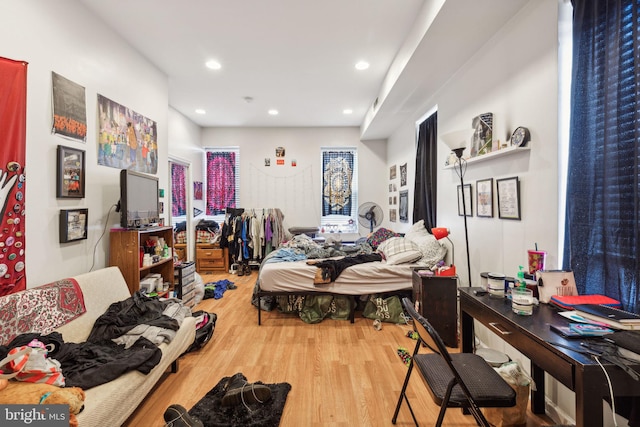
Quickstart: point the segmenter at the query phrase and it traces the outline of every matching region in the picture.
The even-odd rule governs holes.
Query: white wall
[[[547,263],[549,267],[557,267],[557,184],[558,180],[557,151],[558,107],[557,92],[557,0],[538,0],[530,2],[473,57],[434,95],[425,99],[423,106],[389,138],[387,150],[390,162],[396,163],[408,159],[410,182],[415,178],[415,122],[428,111],[438,106],[438,134],[471,127],[471,119],[481,113],[492,112],[494,116],[494,138],[504,142],[517,126],[527,126],[531,133],[530,152],[518,153],[511,156],[468,165],[464,180],[473,187],[474,216],[468,218],[472,283],[476,283],[480,272],[495,271],[515,276],[519,265],[526,265],[527,251],[537,243],[539,248],[548,251]],[[456,191],[460,181],[453,169],[443,169],[450,150],[441,141],[438,147],[438,225],[450,228],[456,251],[456,263],[463,284],[468,284],[463,217],[458,216]],[[519,176],[521,195],[521,221],[499,219],[497,213],[497,198],[495,192],[495,179]],[[476,180],[494,178],[494,218],[481,218],[476,216],[475,198]],[[409,199],[414,199],[412,186]]]
[[[494,138],[504,142],[516,127],[525,125],[531,132],[530,151],[468,165],[464,180],[473,187],[473,217],[468,218],[472,285],[480,285],[480,272],[493,271],[515,276],[519,265],[527,266],[527,251],[537,243],[539,248],[548,251],[547,268],[558,268],[558,247],[558,0],[532,0],[509,22],[433,96],[426,96],[422,107],[389,138],[387,150],[390,165],[408,159],[410,183],[415,176],[415,122],[435,106],[438,110],[438,135],[471,127],[472,116],[491,111],[494,116]],[[466,265],[464,222],[458,214],[456,191],[460,181],[453,169],[443,169],[449,150],[441,140],[438,147],[438,225],[450,228],[455,246],[455,258],[462,287],[469,283]],[[498,219],[495,180],[515,176],[520,178],[521,206],[521,221]],[[494,218],[476,217],[476,180],[494,178]],[[546,396],[559,412],[574,417],[574,395],[563,386],[547,376]],[[477,327],[476,332],[485,345],[505,352],[528,368],[528,360],[485,328]],[[410,201],[414,197],[410,187]]]
[[[236,146],[240,148],[240,207],[249,208],[279,208],[283,211],[285,227],[300,226],[316,226],[320,224],[321,208],[321,165],[320,148],[328,146],[341,147],[357,147],[359,163],[359,194],[358,205],[371,200],[382,206],[387,202],[385,188],[388,176],[385,141],[372,141],[360,142],[359,137],[359,129],[354,127],[337,127],[335,128],[205,128],[202,134],[202,147],[227,147]],[[276,165],[275,147],[285,147],[285,165]],[[366,235],[369,231],[360,226],[360,235]],[[265,167],[265,158],[270,158],[270,167]],[[290,163],[295,160],[297,165],[293,167]]]
[[[96,100],[99,93],[158,122],[158,172],[161,188],[167,188],[167,122],[168,88],[166,77],[95,18],[78,2],[70,0],[22,0],[0,2],[0,56],[28,62],[26,171],[27,175],[26,206],[26,268],[27,286],[31,287],[98,268],[104,267],[108,261],[108,231],[100,241],[103,230],[119,223],[119,215],[112,212],[107,221],[107,214],[119,198],[119,173],[117,169],[97,165],[97,153]],[[85,87],[86,93],[88,135],[86,144],[51,135],[51,75],[53,71]],[[65,145],[86,151],[86,197],[82,199],[55,199],[56,145]],[[59,209],[89,208],[88,240],[64,244],[59,244],[58,227]]]

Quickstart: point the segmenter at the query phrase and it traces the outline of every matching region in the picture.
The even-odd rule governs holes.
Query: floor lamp
[[[455,154],[457,158],[454,165],[454,169],[459,177],[462,193],[462,202],[464,225],[466,249],[469,287],[472,286],[469,250],[468,229],[467,225],[466,204],[466,200],[464,190],[464,176],[467,164],[465,159],[462,158],[462,154],[469,142],[474,130],[472,129],[465,129],[465,130],[448,133],[441,136],[445,143]]]

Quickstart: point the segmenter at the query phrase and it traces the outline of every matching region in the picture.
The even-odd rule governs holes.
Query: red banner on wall
[[[27,63],[23,61],[16,61],[0,57],[0,148],[0,237],[0,296],[26,289],[25,256],[25,195],[26,179],[25,170],[26,148],[26,103]]]

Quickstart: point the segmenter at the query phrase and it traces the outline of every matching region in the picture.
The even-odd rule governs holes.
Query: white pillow
[[[422,258],[422,253],[419,247],[411,240],[401,237],[392,237],[379,245],[377,250],[381,253],[386,260],[387,264],[401,264],[414,262]]]
[[[437,241],[433,235],[428,232],[424,226],[424,221],[421,220],[412,225],[411,229],[405,234],[405,238],[410,240],[417,245],[422,254],[419,264],[430,268],[446,257],[447,249]]]

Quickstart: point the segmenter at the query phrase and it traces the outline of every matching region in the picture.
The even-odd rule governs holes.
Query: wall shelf
[[[479,156],[471,158],[466,159],[467,164],[470,164],[483,161],[505,156],[513,154],[518,152],[522,152],[529,151],[531,147],[521,147],[512,146],[495,151]],[[451,169],[454,167],[455,163],[444,166],[444,169]]]

